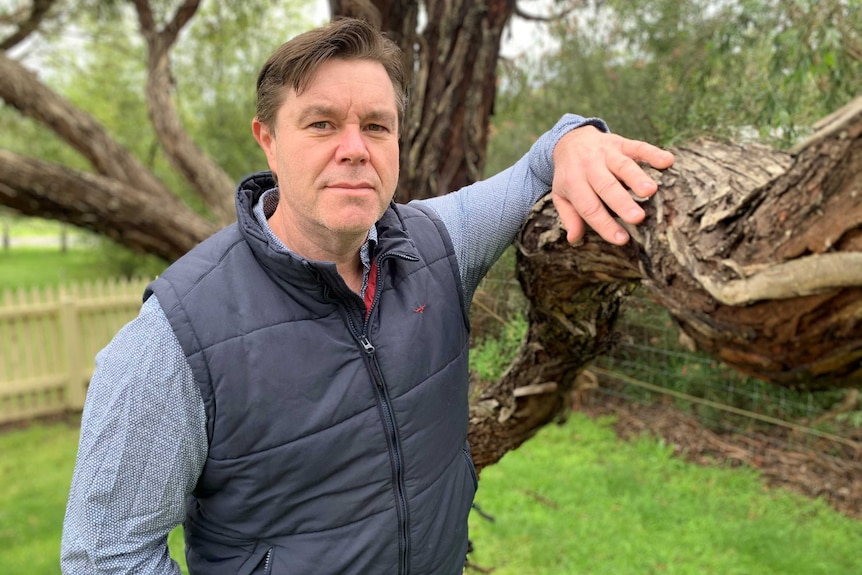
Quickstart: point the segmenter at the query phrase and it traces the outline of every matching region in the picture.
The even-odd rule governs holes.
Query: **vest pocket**
[[[257,543],[255,550],[240,570],[237,571],[237,575],[271,575],[274,558],[274,548],[263,543]]]

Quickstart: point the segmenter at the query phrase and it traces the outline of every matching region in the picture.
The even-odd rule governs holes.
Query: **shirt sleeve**
[[[152,296],[143,305],[137,318],[127,324],[97,356],[95,372],[91,380],[83,413],[79,448],[64,523],[61,547],[61,568],[65,575],[101,574],[180,574],[180,569],[168,554],[167,534],[184,520],[184,500],[195,486],[207,455],[206,417],[202,399],[185,356],[156,298]]]
[[[511,167],[489,178],[443,196],[417,201],[431,207],[440,217],[447,229],[454,245],[466,301],[470,301],[482,278],[511,243],[535,203],[550,190],[554,175],[553,152],[558,141],[571,130],[589,124],[605,132],[610,131],[604,121],[596,118],[586,118],[572,114],[565,114],[551,130],[545,133],[534,143],[529,152]]]

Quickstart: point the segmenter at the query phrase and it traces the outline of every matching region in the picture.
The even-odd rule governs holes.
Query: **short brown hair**
[[[304,90],[321,64],[333,59],[358,59],[378,62],[384,66],[394,88],[400,126],[405,118],[407,101],[403,57],[399,46],[364,20],[343,18],[299,35],[281,45],[270,57],[259,72],[257,83],[257,120],[274,131],[276,116],[285,96],[284,87],[291,87],[298,95]]]

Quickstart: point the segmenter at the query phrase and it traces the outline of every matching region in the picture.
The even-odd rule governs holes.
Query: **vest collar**
[[[340,278],[333,262],[309,260],[292,253],[285,253],[275,249],[254,215],[254,207],[264,192],[277,186],[270,171],[263,171],[248,176],[239,183],[236,194],[237,221],[239,230],[250,247],[256,259],[274,281],[280,284],[284,282],[303,289],[311,290],[318,289],[324,278]],[[419,258],[418,250],[406,230],[397,206],[393,201],[375,225],[378,233],[378,241],[372,259],[379,262],[389,255],[396,255],[407,260],[415,260]]]

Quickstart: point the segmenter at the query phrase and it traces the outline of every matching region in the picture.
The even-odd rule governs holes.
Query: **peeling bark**
[[[412,101],[404,134],[402,161],[398,198],[404,200],[437,196],[462,187],[480,179],[484,167],[488,128],[496,90],[496,68],[503,29],[516,8],[515,0],[491,0],[480,3],[464,0],[426,1],[429,23],[418,38],[417,72],[413,79],[411,94]]]
[[[737,146],[702,140],[675,150],[675,166],[655,175],[660,181],[660,193],[643,205],[649,214],[643,225],[630,229],[633,239],[626,247],[615,247],[590,232],[579,247],[568,245],[549,197],[540,201],[518,238],[518,275],[530,304],[528,333],[515,361],[500,381],[475,389],[471,405],[471,443],[478,468],[491,464],[565,412],[572,393],[582,382],[584,366],[614,343],[614,324],[626,297],[639,282],[669,311],[682,330],[703,350],[740,371],[789,388],[812,390],[862,386],[862,97],[841,110],[839,123],[831,122],[791,155],[761,146]]]
[[[644,281],[657,300],[670,310],[682,329],[705,351],[741,371],[790,388],[815,389],[858,386],[862,381],[862,159],[862,98],[847,107],[855,109],[840,129],[825,137],[817,136],[793,156],[759,147],[728,146],[705,142],[679,150],[676,167],[661,176],[661,185],[667,190],[653,204],[656,223],[653,232],[644,238],[643,247],[653,265]],[[703,182],[704,173],[714,176]]]

